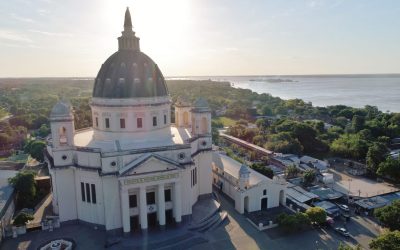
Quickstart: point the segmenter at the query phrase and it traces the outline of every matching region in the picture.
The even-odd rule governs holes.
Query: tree
[[[261,110],[263,116],[264,115],[269,116],[273,115],[273,112],[270,106],[268,105],[264,105]]]
[[[32,207],[34,202],[34,200],[37,194],[36,185],[34,178],[36,174],[34,172],[30,171],[22,171],[17,173],[17,175],[11,178],[9,178],[9,182],[15,189],[17,193],[17,201],[21,208],[22,207]]]
[[[292,232],[298,231],[302,229],[310,224],[310,221],[307,215],[304,213],[299,212],[299,213],[294,214],[290,215],[284,213],[280,214],[277,218],[277,221],[280,227],[282,227],[285,231]]]
[[[375,209],[374,214],[374,215],[383,225],[387,227],[391,230],[400,230],[400,200],[394,200],[392,204],[381,208]]]
[[[311,207],[306,210],[306,213],[311,222],[317,224],[322,224],[326,222],[327,215],[324,209],[320,207]]]
[[[313,169],[309,169],[305,171],[303,175],[303,180],[305,185],[309,185],[314,182],[314,181],[316,177],[316,173]]]
[[[297,176],[299,172],[298,168],[294,165],[290,165],[286,168],[285,172],[286,176],[287,179],[288,177],[288,179],[297,177]]]
[[[298,154],[302,153],[303,149],[303,148],[299,141],[298,140],[293,138],[289,132],[281,132],[277,134],[274,134],[268,137],[268,142],[263,146],[266,148],[273,151],[283,153],[287,153]]]
[[[360,135],[356,134],[344,134],[339,137],[339,138],[332,142],[331,147],[332,152],[337,155],[345,157],[349,157],[355,159],[365,159],[368,149],[368,142],[360,138]]]
[[[256,163],[255,163],[250,166],[250,167],[258,172],[271,179],[273,178],[274,174],[272,169],[263,165],[264,164]]]
[[[384,162],[380,163],[378,168],[377,173],[378,175],[385,176],[392,179],[397,182],[400,182],[400,158],[398,158],[396,159],[390,156],[388,156]]]
[[[44,158],[43,151],[46,146],[46,144],[44,141],[34,140],[35,141],[30,141],[26,144],[25,149],[25,151],[31,155],[34,158],[40,162],[44,162]]]
[[[365,121],[364,117],[358,115],[354,115],[352,119],[352,129],[356,132],[357,132],[363,129]]]
[[[397,231],[397,230],[392,232],[388,231],[380,235],[369,243],[369,247],[374,250],[399,250],[400,248],[400,231]]]
[[[378,170],[379,164],[385,160],[385,155],[387,155],[388,151],[388,149],[385,144],[378,142],[374,142],[368,149],[368,150],[366,158],[367,167],[370,173],[375,174],[376,174],[377,170]]]

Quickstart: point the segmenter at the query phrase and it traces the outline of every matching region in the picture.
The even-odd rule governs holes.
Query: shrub
[[[29,220],[33,220],[34,218],[33,216],[27,213],[22,212],[18,214],[15,218],[13,222],[13,225],[18,226],[24,226]]]

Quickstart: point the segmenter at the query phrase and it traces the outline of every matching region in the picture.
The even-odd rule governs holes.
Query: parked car
[[[342,227],[338,227],[334,229],[336,230],[334,231],[336,231],[342,235],[346,237],[349,237],[350,236],[349,232],[344,228]]]
[[[350,210],[348,206],[344,204],[336,204],[340,207],[339,208],[347,212],[351,211]]]

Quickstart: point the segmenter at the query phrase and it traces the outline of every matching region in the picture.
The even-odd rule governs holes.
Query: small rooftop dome
[[[69,116],[68,117],[72,114],[71,106],[67,103],[63,101],[59,101],[58,103],[54,105],[51,111],[50,116],[51,117]]]
[[[207,100],[203,99],[205,98],[200,97],[195,101],[193,106],[197,108],[207,108],[209,107],[208,104]]]
[[[211,111],[208,104],[207,100],[201,97],[200,97],[194,102],[193,106],[193,110],[191,111],[198,112],[209,112]]]
[[[239,175],[250,174],[250,171],[246,165],[242,164],[239,171]]]

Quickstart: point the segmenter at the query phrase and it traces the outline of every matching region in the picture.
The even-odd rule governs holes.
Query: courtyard
[[[394,192],[400,190],[395,186],[385,182],[379,182],[360,176],[356,176],[350,175],[346,173],[338,171],[339,170],[330,169],[329,171],[333,173],[335,182],[332,184],[332,188],[337,191],[343,194],[349,194],[353,196],[356,196],[364,198]]]

